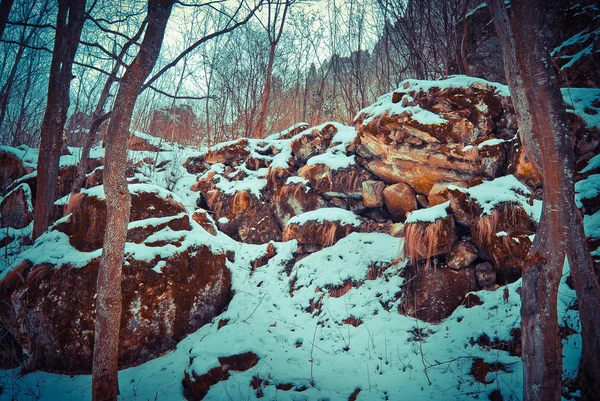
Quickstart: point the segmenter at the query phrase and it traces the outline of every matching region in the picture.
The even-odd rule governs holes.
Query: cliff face
[[[559,72],[559,78],[564,87],[583,87],[596,88],[600,86],[600,77],[597,66],[600,61],[600,9],[594,1],[553,1],[548,4],[546,20],[547,24],[545,33],[553,59]],[[473,75],[490,80],[504,82],[504,71],[499,42],[496,36],[490,13],[484,3],[466,14],[466,30],[462,21],[457,28],[458,36],[462,38],[460,45]],[[457,65],[450,68],[451,71],[463,71],[462,66]],[[457,54],[461,54],[461,49],[457,49]]]
[[[521,150],[507,87],[479,79],[457,76],[439,82],[408,80],[357,115],[353,127],[333,122],[310,128],[301,124],[264,139],[243,139],[221,144],[202,152],[166,144],[142,134],[134,133],[128,173],[133,198],[124,265],[120,366],[134,366],[173,350],[178,342],[201,327],[214,349],[192,345],[186,358],[184,385],[188,397],[204,397],[218,381],[227,381],[234,370],[252,373],[252,391],[305,391],[310,385],[291,380],[285,370],[266,379],[251,372],[274,357],[274,344],[298,329],[297,341],[281,346],[299,358],[311,359],[307,325],[347,325],[358,331],[371,324],[384,330],[384,322],[401,326],[420,322],[432,332],[414,331],[413,342],[438,332],[435,323],[452,321],[454,315],[467,316],[486,302],[510,302],[518,285],[522,264],[535,233],[543,184]],[[47,233],[29,246],[36,151],[23,148],[2,148],[0,155],[4,158],[1,207],[2,243],[10,264],[3,266],[0,299],[8,306],[0,312],[0,322],[18,348],[16,360],[27,368],[67,372],[89,372],[92,352],[95,288],[106,213],[101,175],[103,150],[94,148],[85,191],[56,201],[56,222]],[[600,90],[584,89],[565,91],[577,160],[577,200],[586,213],[586,229],[595,258],[599,259],[598,206],[600,167]],[[350,337],[337,339],[341,351],[358,360],[366,355],[353,353]],[[64,185],[77,157],[67,153],[61,161]],[[267,327],[270,334],[256,335],[262,345],[239,338],[246,329],[256,334]],[[506,319],[518,317],[518,308],[507,304]],[[517,340],[510,326],[499,337]],[[218,364],[200,358],[204,352],[218,358]],[[224,348],[216,341],[222,335],[228,345]],[[5,356],[4,365],[16,362]]]

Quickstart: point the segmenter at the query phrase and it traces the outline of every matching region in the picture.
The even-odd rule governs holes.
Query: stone
[[[77,250],[89,252],[102,247],[106,225],[106,205],[105,198],[87,194],[87,192],[81,192],[70,197],[65,213],[71,215],[66,222],[60,225],[57,229],[69,235],[69,241]],[[151,218],[169,217],[184,214],[179,220],[170,219],[163,223],[174,228],[180,227],[185,228],[189,227],[189,221],[185,207],[171,198],[163,198],[155,192],[133,191],[130,212],[130,223]],[[160,223],[155,229],[162,229]],[[150,190],[150,186],[144,186]]]
[[[492,287],[496,280],[496,274],[492,265],[488,262],[483,262],[485,263],[480,263],[476,265],[475,270],[476,278],[478,283],[480,287],[485,289]]]
[[[326,165],[322,164],[317,164],[313,165],[305,165],[298,170],[298,176],[308,180],[311,187],[321,194],[330,197],[351,197],[359,199],[362,197],[362,183],[372,179],[371,175],[361,167],[355,164],[344,168],[333,169]]]
[[[207,211],[202,209],[197,209],[192,216],[192,220],[199,224],[202,228],[213,236],[217,234],[216,227],[215,225],[209,217]]]
[[[3,149],[0,149],[0,193],[3,193],[9,186],[12,182],[26,174],[26,172],[22,161],[13,153]]]
[[[341,239],[347,236],[354,231],[358,231],[359,227],[352,224],[344,224],[336,220],[325,220],[321,221],[315,220],[310,220],[301,224],[295,223],[288,223],[285,227],[283,234],[283,241],[287,241],[296,239],[301,246],[303,251],[310,250],[312,252],[332,245]]]
[[[33,212],[33,201],[31,189],[27,184],[23,183],[12,190],[4,197],[0,203],[0,227],[9,227],[17,229],[21,229],[28,226],[32,222],[34,217]]]
[[[371,208],[375,208],[382,207],[384,202],[383,199],[383,192],[386,186],[384,182],[378,181],[369,180],[367,181],[363,181],[362,186],[362,196],[365,207]]]
[[[411,187],[404,183],[397,183],[386,187],[383,192],[383,196],[386,207],[395,222],[403,222],[406,218],[406,214],[417,209],[417,203],[415,193]]]
[[[454,310],[464,302],[465,297],[469,292],[477,289],[474,273],[474,269],[465,269],[458,271],[437,267],[439,268],[419,269],[417,273],[413,272],[405,279],[407,284],[402,287],[403,298],[399,308],[399,313],[417,318],[428,322],[437,323],[451,315]]]
[[[452,198],[452,193],[447,188],[452,185],[459,187],[468,187],[467,183],[463,182],[436,182],[432,187],[427,197],[430,206],[434,206],[446,202]]]
[[[475,260],[478,256],[478,251],[476,247],[471,242],[462,240],[456,243],[448,254],[446,263],[449,268],[455,270],[460,270],[465,268],[471,265]]]
[[[308,159],[315,155],[324,153],[331,143],[331,141],[337,130],[332,124],[329,124],[319,131],[315,129],[300,136],[294,139],[291,144],[291,148],[297,165],[304,165]]]
[[[301,181],[293,181],[276,189],[271,198],[270,206],[280,225],[285,226],[290,218],[303,213],[328,206],[325,200],[308,184]]]
[[[411,264],[416,264],[421,260],[425,260],[428,267],[430,258],[450,252],[456,237],[455,223],[452,215],[450,214],[442,218],[439,218],[432,222],[413,222],[405,225],[405,235],[404,254],[409,260]]]

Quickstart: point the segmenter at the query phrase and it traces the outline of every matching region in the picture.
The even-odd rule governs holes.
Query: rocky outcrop
[[[356,142],[356,153],[363,158],[363,165],[373,174],[388,183],[406,183],[418,193],[427,196],[435,184],[441,182],[468,182],[478,177],[488,179],[498,176],[505,168],[506,151],[505,142],[513,137],[516,131],[516,124],[510,113],[510,105],[505,88],[493,85],[486,81],[473,79],[458,83],[458,78],[452,78],[438,85],[425,81],[404,81],[400,89],[382,97],[374,105],[362,110],[356,121],[358,134]]]
[[[408,284],[404,286],[402,302],[399,308],[400,313],[430,322],[439,322],[451,315],[456,308],[463,303],[466,295],[470,292],[478,289],[475,274],[475,269],[471,268],[458,271],[444,268],[430,268],[406,273],[409,278]]]
[[[196,240],[202,230],[193,228],[185,208],[164,189],[146,185],[131,185],[132,203],[122,281],[123,289],[119,359],[120,367],[136,365],[157,357],[172,349],[185,336],[208,322],[222,311],[229,301],[231,279],[226,264],[226,253],[214,251]],[[68,207],[69,216],[56,225],[53,230],[38,239],[32,252],[23,254],[23,262],[0,282],[0,299],[10,300],[10,306],[0,311],[0,319],[23,349],[25,368],[74,373],[90,373],[93,347],[96,278],[98,273],[106,216],[106,208],[101,186],[72,197]],[[61,261],[54,265],[53,260]]]

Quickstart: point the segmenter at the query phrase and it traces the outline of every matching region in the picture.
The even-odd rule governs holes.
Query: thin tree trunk
[[[271,43],[270,47],[268,63],[266,72],[265,77],[265,84],[263,89],[262,96],[261,110],[258,117],[257,123],[251,135],[256,138],[264,137],[264,131],[266,122],[266,118],[268,109],[268,104],[270,95],[272,74],[274,62],[275,55],[276,43]]]
[[[539,144],[539,150],[534,159],[539,157],[544,183],[544,206],[540,224],[523,272],[522,307],[522,335],[524,374],[523,401],[561,400],[562,363],[561,342],[558,331],[557,300],[558,287],[565,259],[568,254],[578,298],[582,329],[582,360],[585,383],[584,396],[590,400],[599,400],[600,369],[598,359],[600,355],[600,292],[583,231],[581,215],[574,202],[574,158],[569,136],[566,114],[557,78],[544,42],[542,26],[544,13],[542,1],[512,1],[512,23],[508,20],[504,0],[490,0],[489,4],[502,48],[507,78],[516,110],[522,141],[527,144]]]
[[[72,67],[85,19],[85,0],[59,0],[59,6],[57,18],[56,34],[50,71],[48,89],[48,100],[41,128],[41,138],[38,164],[36,201],[35,205],[33,239],[39,237],[48,227],[50,217],[55,199],[63,132],[69,105],[69,96],[70,82],[72,78]]]
[[[84,139],[84,143],[82,147],[80,163],[78,164],[75,178],[72,186],[71,193],[76,194],[80,191],[84,181],[87,170],[87,165],[89,158],[89,154],[95,140],[97,132],[102,124],[110,115],[110,113],[105,113],[104,108],[107,101],[110,96],[110,90],[113,84],[117,81],[117,77],[120,67],[119,61],[115,61],[111,72],[104,85],[95,109],[92,118],[88,132]],[[147,24],[147,20],[144,20],[137,33],[129,40],[124,44],[117,58],[122,60],[133,43],[135,43],[141,36]]]
[[[92,401],[115,401],[118,393],[118,364],[120,324],[122,304],[121,293],[122,266],[130,212],[131,196],[129,192],[125,175],[130,124],[135,104],[144,83],[154,66],[158,57],[173,4],[176,0],[148,0],[148,26],[137,56],[127,68],[121,80],[108,128],[105,154],[104,181],[107,209],[107,223],[97,285],[95,336],[92,375]]]

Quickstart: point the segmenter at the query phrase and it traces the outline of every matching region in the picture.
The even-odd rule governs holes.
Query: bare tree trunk
[[[144,83],[155,64],[159,54],[168,20],[175,0],[148,0],[148,26],[137,56],[127,68],[121,80],[120,85],[115,101],[107,133],[104,174],[104,184],[107,208],[107,223],[97,285],[95,337],[92,376],[92,400],[97,401],[115,401],[118,393],[118,361],[120,324],[122,304],[121,291],[122,266],[130,212],[131,196],[129,192],[125,175],[130,124],[135,104]]]
[[[1,0],[0,3],[0,38],[2,38],[5,27],[9,17],[10,11],[12,7],[13,3],[13,0]]]
[[[517,52],[515,40],[505,5],[503,0],[490,0],[488,4],[498,38],[500,42],[503,54],[504,66],[506,79],[510,89],[511,95],[511,99],[518,122],[521,134],[520,138],[528,158],[531,163],[541,172],[542,162],[539,147],[533,134],[526,133],[533,133],[532,120],[532,116],[527,112],[529,105],[523,85],[523,77],[520,76],[517,64]]]
[[[585,382],[584,396],[590,400],[599,400],[600,369],[598,359],[600,355],[600,292],[583,231],[582,217],[574,202],[574,156],[569,137],[566,114],[557,78],[544,40],[542,26],[544,14],[542,1],[512,1],[512,23],[508,18],[503,0],[490,0],[489,4],[503,52],[506,74],[517,115],[522,141],[526,144],[539,144],[539,151],[532,157],[541,163],[544,186],[544,206],[540,224],[523,272],[522,307],[522,335],[524,374],[523,400],[561,400],[562,360],[561,343],[558,331],[557,293],[565,258],[568,254],[579,302],[583,342],[582,359]]]
[[[69,104],[69,96],[70,82],[72,78],[72,67],[85,19],[85,0],[59,0],[57,19],[56,34],[50,71],[48,89],[48,99],[41,130],[41,138],[38,164],[37,183],[37,192],[35,208],[33,238],[37,238],[47,229],[55,198],[62,144],[62,136]]]

